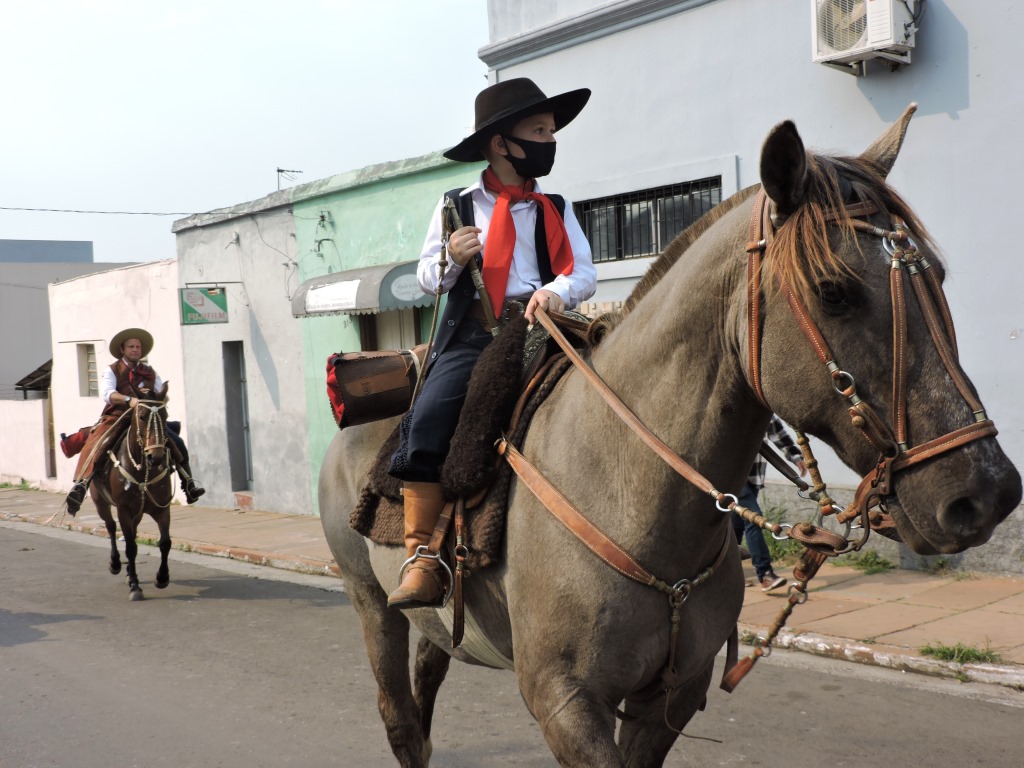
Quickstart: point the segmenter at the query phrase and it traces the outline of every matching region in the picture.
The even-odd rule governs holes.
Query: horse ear
[[[784,121],[773,128],[763,143],[760,164],[760,177],[766,193],[775,205],[777,212],[785,217],[799,208],[805,197],[807,166],[806,150],[794,124],[790,121]]]
[[[899,119],[894,123],[866,150],[860,155],[861,159],[877,165],[883,172],[883,176],[887,177],[893,166],[903,143],[910,120],[917,108],[917,104],[912,102],[905,110]]]
[[[169,388],[169,382],[165,381],[163,383],[163,388],[159,392],[159,397],[161,401],[166,401]]]

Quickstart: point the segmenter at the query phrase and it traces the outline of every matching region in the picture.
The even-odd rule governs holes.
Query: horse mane
[[[883,170],[871,161],[859,157],[829,156],[807,152],[807,172],[804,203],[780,225],[764,259],[765,289],[776,290],[784,283],[788,284],[800,300],[806,304],[818,283],[855,277],[854,271],[830,245],[829,234],[838,225],[844,246],[857,243],[856,232],[844,204],[852,201],[873,203],[881,210],[899,216],[906,224],[916,241],[936,252],[936,248],[923,224],[909,206],[886,182]],[[603,314],[594,320],[590,332],[591,345],[595,345],[620,323],[666,274],[696,240],[725,215],[753,196],[761,188],[759,184],[743,189],[718,205],[680,233],[667,247],[638,282],[620,310]],[[838,219],[826,219],[829,214],[838,215]]]
[[[841,256],[840,250],[849,251],[850,246],[860,251],[853,220],[845,207],[846,203],[873,203],[878,209],[903,220],[916,242],[937,253],[937,249],[924,225],[899,194],[887,184],[883,170],[872,162],[861,157],[827,156],[807,152],[808,164],[804,204],[777,227],[774,239],[765,256],[765,287],[777,290],[783,283],[788,284],[800,300],[805,303],[812,299],[816,285],[825,282],[858,279],[854,270]],[[828,237],[839,227],[840,247]]]

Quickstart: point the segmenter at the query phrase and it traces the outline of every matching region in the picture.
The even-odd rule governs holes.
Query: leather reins
[[[997,429],[972,391],[959,364],[954,325],[940,280],[926,258],[920,255],[903,221],[891,215],[892,230],[886,230],[860,218],[880,213],[874,202],[860,202],[826,215],[826,222],[848,219],[854,229],[880,237],[889,256],[893,322],[893,398],[891,419],[887,422],[857,393],[855,378],[839,366],[820,332],[791,286],[777,273],[784,294],[797,323],[830,376],[834,391],[848,401],[850,421],[880,455],[875,467],[860,482],[850,507],[837,513],[837,521],[844,524],[860,516],[865,530],[870,528],[869,510],[891,494],[893,474],[997,433]],[[975,422],[911,448],[908,444],[906,395],[907,324],[906,283],[910,284],[945,369],[974,415]],[[765,190],[761,188],[754,201],[747,252],[748,346],[750,383],[756,396],[768,409],[761,380],[760,355],[763,258],[774,241],[774,227]],[[859,549],[866,537],[852,547]]]

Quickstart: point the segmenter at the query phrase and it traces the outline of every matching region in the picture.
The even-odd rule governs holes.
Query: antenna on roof
[[[301,174],[302,170],[291,170],[278,167],[276,170],[277,174],[277,188],[279,192],[281,188],[281,180],[282,176],[289,181],[294,181],[296,177],[292,174]]]

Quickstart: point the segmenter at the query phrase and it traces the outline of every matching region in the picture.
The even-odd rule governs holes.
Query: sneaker
[[[761,580],[761,592],[768,592],[784,585],[787,583],[787,579],[776,575],[773,571],[768,571]]]

